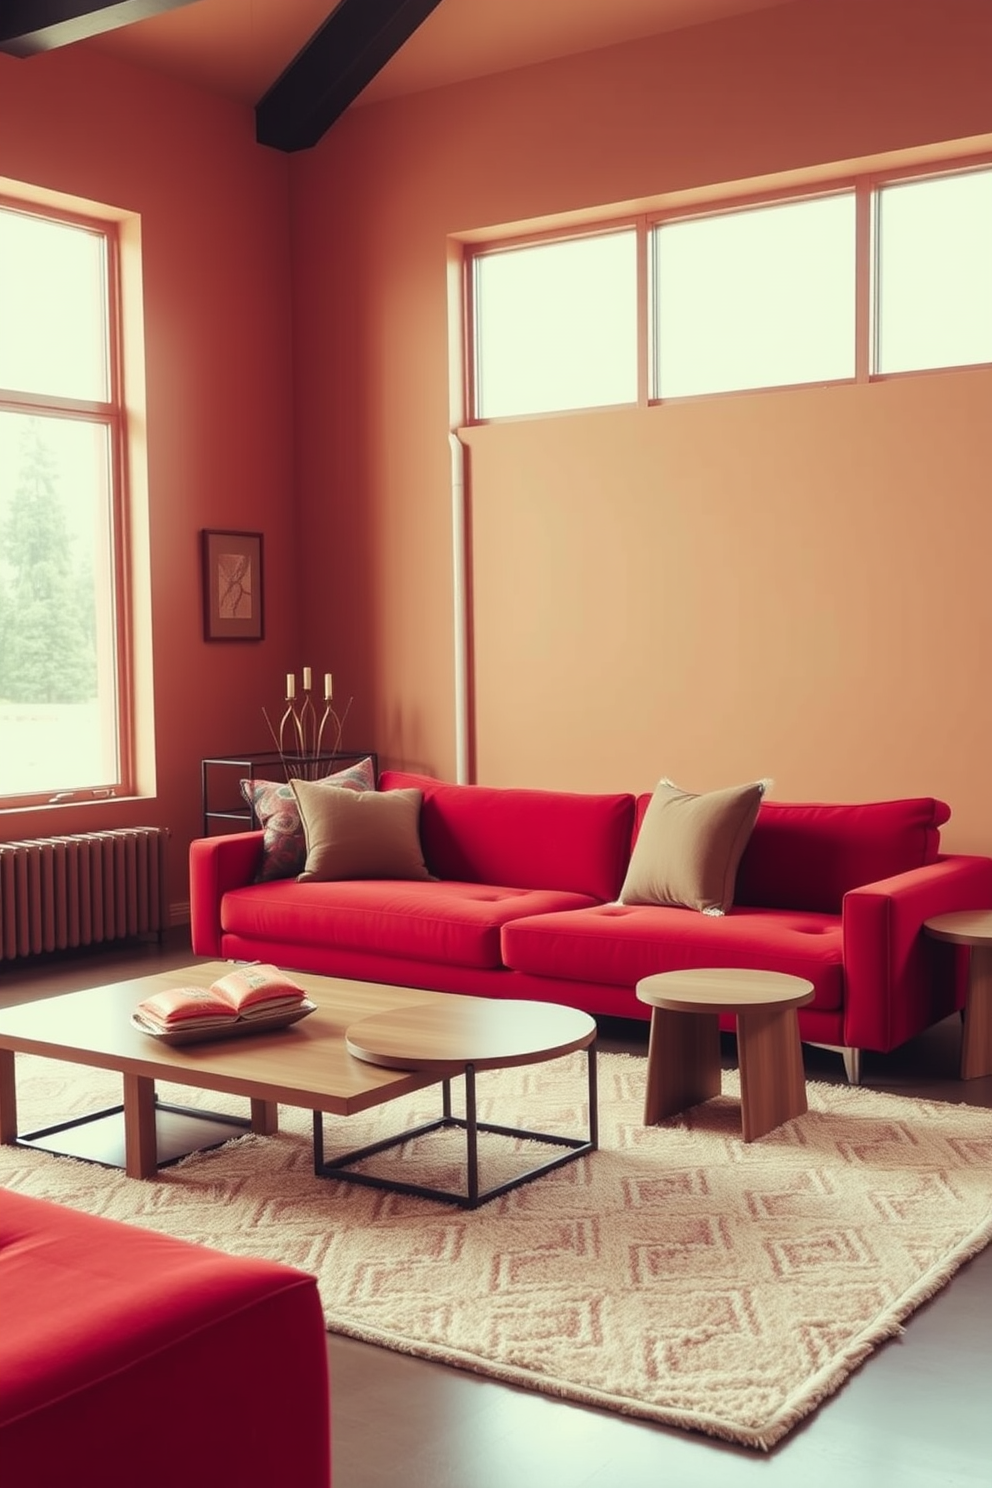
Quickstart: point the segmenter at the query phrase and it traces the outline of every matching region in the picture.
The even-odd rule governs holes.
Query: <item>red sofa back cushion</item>
[[[764,800],[738,870],[734,903],[749,906],[839,913],[845,892],[933,862],[939,854],[939,827],[950,818],[950,809],[944,802],[928,797],[849,805],[780,803]]]
[[[420,823],[421,844],[429,871],[440,879],[531,889],[563,889],[610,902],[618,895],[628,863],[634,811],[632,794],[592,794],[451,784],[405,772],[385,770],[380,777],[380,790],[414,787],[424,792]]]

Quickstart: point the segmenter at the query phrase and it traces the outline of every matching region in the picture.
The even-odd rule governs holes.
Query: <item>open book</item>
[[[283,972],[269,964],[250,964],[231,971],[207,987],[179,986],[152,994],[140,1003],[133,1014],[133,1021],[148,1032],[166,1034],[195,1028],[197,1032],[229,1029],[234,1025],[271,1020],[281,1014],[289,1015],[299,1010],[310,1009],[305,991]]]

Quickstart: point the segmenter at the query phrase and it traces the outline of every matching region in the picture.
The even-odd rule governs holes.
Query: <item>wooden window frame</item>
[[[0,193],[0,211],[10,211],[84,229],[100,236],[104,245],[106,282],[107,401],[52,396],[23,388],[0,388],[0,411],[24,415],[39,414],[104,427],[108,443],[107,477],[108,491],[107,508],[110,594],[109,642],[114,658],[114,704],[117,770],[115,779],[66,789],[50,788],[28,792],[5,792],[0,781],[0,811],[23,810],[47,805],[135,795],[136,786],[130,569],[127,558],[129,541],[126,440],[127,424],[123,385],[123,333],[120,225],[115,218],[98,216]]]

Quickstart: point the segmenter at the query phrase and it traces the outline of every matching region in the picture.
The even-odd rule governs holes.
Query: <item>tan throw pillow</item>
[[[429,879],[418,834],[422,792],[412,788],[378,792],[329,788],[321,783],[293,779],[291,783],[301,813],[307,849],[304,869],[298,876],[300,881],[358,879]]]
[[[240,788],[243,796],[263,830],[263,843],[260,864],[256,877],[257,882],[297,876],[304,867],[306,855],[305,837],[297,803],[290,783],[249,778],[240,780]],[[319,783],[328,787],[370,791],[376,788],[375,770],[371,757],[366,757],[352,766],[319,778]]]
[[[621,904],[652,904],[688,908],[721,915],[732,905],[738,865],[754,825],[767,782],[762,781],[697,795],[680,790],[669,780],[660,781],[647,807],[620,895]]]

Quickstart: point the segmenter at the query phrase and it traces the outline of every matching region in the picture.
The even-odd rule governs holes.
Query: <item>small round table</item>
[[[743,1140],[748,1143],[808,1109],[796,1008],[813,1000],[813,983],[789,974],[747,969],[697,968],[652,975],[636,984],[636,997],[652,1007],[644,1120],[650,1126],[721,1093],[719,1014],[733,1014],[736,1018]]]
[[[314,1165],[318,1175],[449,1201],[469,1209],[598,1148],[596,1053],[597,1025],[591,1016],[577,1009],[541,1002],[473,998],[453,995],[441,1001],[382,1011],[348,1026],[345,1037],[348,1052],[365,1062],[393,1068],[435,1072],[442,1085],[442,1113],[439,1118],[328,1162],[323,1159],[323,1130],[319,1112],[314,1112]],[[546,1062],[582,1049],[587,1053],[588,1105],[588,1137],[571,1137],[481,1122],[476,1115],[475,1071]],[[466,1191],[457,1192],[348,1169],[362,1158],[442,1127],[461,1127],[466,1133]],[[480,1190],[477,1137],[480,1130],[565,1148],[564,1152],[529,1167],[507,1181]],[[450,1080],[465,1076],[465,1117],[452,1114]]]
[[[992,910],[950,912],[924,921],[925,932],[937,939],[970,948],[968,991],[965,1005],[960,1072],[961,1079],[972,1079],[992,1074]]]

